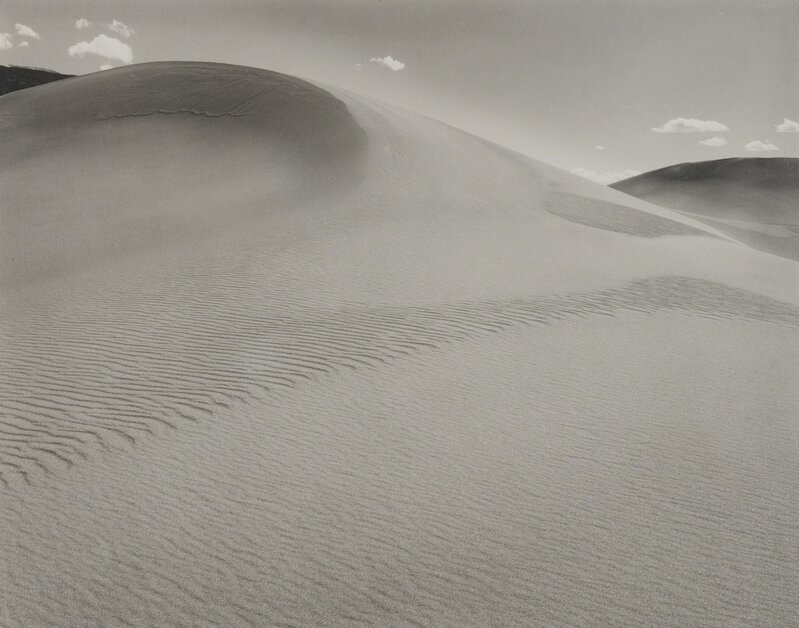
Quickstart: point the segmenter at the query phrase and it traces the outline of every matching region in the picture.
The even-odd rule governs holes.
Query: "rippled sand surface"
[[[12,200],[3,209],[2,323],[0,336],[0,626],[542,625],[797,625],[799,578],[799,347],[796,262],[746,247],[714,226],[577,180],[438,123],[359,97],[260,70],[203,64],[147,64],[71,79],[0,99],[0,119],[18,158],[2,162],[0,182]],[[66,119],[70,130],[52,151],[42,146]],[[38,187],[30,183],[57,165],[59,170]]]

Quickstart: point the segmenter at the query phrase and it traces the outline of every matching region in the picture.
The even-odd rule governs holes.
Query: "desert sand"
[[[587,181],[443,124],[349,92],[254,68],[177,62],[136,65],[51,83],[0,97],[2,224],[0,231],[0,626],[557,625],[796,625],[799,614],[799,388],[799,278],[796,261],[738,238],[721,221],[666,208]]]

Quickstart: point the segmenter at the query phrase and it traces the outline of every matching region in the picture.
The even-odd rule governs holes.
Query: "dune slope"
[[[799,212],[796,201],[799,191],[799,158],[730,158],[710,161],[680,164],[649,172],[615,183],[611,187],[640,198],[646,198],[657,204],[719,218],[770,224],[799,225]]]
[[[254,68],[179,62],[130,66],[10,94],[0,99],[2,217],[0,370],[0,625],[378,625],[739,624],[789,625],[797,615],[793,593],[799,586],[797,411],[799,300],[795,262],[751,249],[714,224],[588,182],[434,121],[343,91]]]
[[[757,249],[799,261],[799,158],[733,158],[712,161],[680,164],[646,173],[612,184],[613,188],[652,203],[680,211],[720,230],[732,237]]]

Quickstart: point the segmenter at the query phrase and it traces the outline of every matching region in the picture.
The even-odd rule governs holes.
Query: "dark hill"
[[[679,164],[646,173],[615,183],[611,187],[649,202],[687,214],[754,248],[799,261],[799,158],[733,158],[711,161]]]
[[[0,96],[5,94],[67,78],[71,76],[44,69],[15,66],[4,66],[0,65]]]
[[[719,219],[730,219],[758,223],[799,226],[799,158],[732,158],[719,160],[680,164],[648,172],[613,184],[613,188],[661,206]]]

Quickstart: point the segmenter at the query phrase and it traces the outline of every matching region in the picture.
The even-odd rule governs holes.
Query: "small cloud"
[[[17,23],[15,27],[17,35],[34,39],[41,39],[40,35],[35,31],[31,28],[25,25]]]
[[[10,34],[6,33],[0,33],[0,50],[8,49],[14,46],[13,45],[10,38]]]
[[[698,132],[702,133],[713,132],[723,132],[729,130],[727,126],[717,121],[678,117],[668,121],[660,127],[653,127],[652,131],[659,133],[689,133]]]
[[[18,44],[17,47],[29,47],[29,42],[26,40],[24,40]]]
[[[109,59],[121,61],[123,63],[131,63],[133,59],[132,49],[129,45],[115,38],[100,34],[90,42],[84,41],[79,42],[69,47],[68,52],[70,56],[82,58],[87,54],[92,54]]]
[[[606,172],[602,173],[580,167],[571,169],[572,173],[600,184],[604,185],[608,185],[618,181],[641,174],[640,171],[630,169],[614,172]]]
[[[104,64],[100,66],[100,70],[103,71],[108,70],[113,68],[114,66],[108,64]]]
[[[84,18],[79,18],[75,23],[75,28],[79,30],[87,29],[91,26],[91,22],[88,20]]]
[[[605,147],[601,145],[597,145],[593,148],[595,148],[595,150],[605,150]]]
[[[395,72],[403,70],[406,67],[404,63],[396,59],[389,55],[388,55],[384,57],[374,57],[370,59],[370,63],[371,62],[377,63],[386,67]]]
[[[753,152],[759,152],[776,151],[780,149],[777,146],[768,142],[764,142],[757,140],[745,144],[744,148],[748,151]]]
[[[778,133],[799,133],[799,123],[789,119],[785,118],[783,122],[775,126]]]
[[[701,140],[697,143],[700,145],[714,147],[725,146],[728,142],[726,138],[716,136],[703,140]]]
[[[125,24],[115,19],[110,23],[105,25],[109,30],[118,34],[126,38],[130,38],[134,34],[134,30]]]

